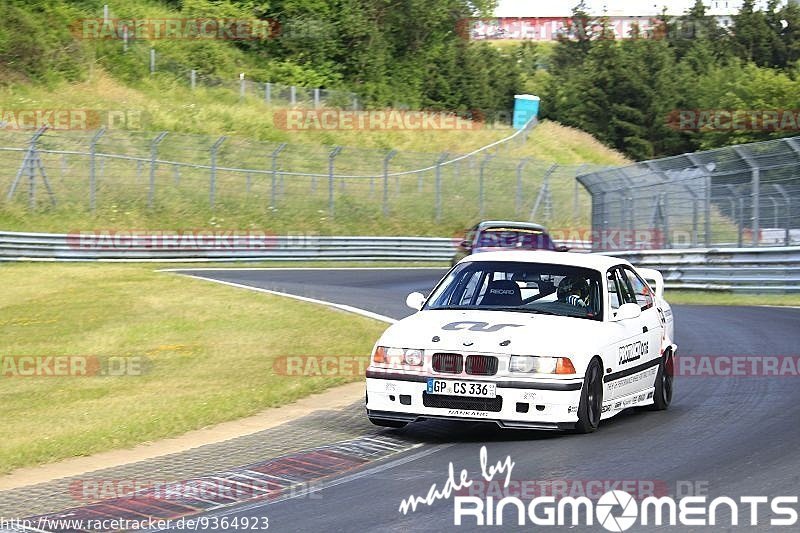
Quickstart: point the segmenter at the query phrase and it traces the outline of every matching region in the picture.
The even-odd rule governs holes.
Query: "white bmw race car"
[[[419,311],[389,327],[376,344],[366,373],[367,413],[373,424],[399,428],[412,421],[437,418],[494,422],[507,428],[596,430],[600,422],[632,406],[650,406],[661,411],[670,405],[673,388],[673,359],[676,355],[672,311],[663,297],[663,278],[656,270],[636,269],[624,260],[598,255],[535,251],[506,251],[477,254],[463,259],[441,280],[427,299],[420,293],[409,294],[406,304]]]

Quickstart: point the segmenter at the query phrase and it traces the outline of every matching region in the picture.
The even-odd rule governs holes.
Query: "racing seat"
[[[486,292],[482,300],[480,305],[505,306],[518,306],[522,304],[521,292],[519,287],[516,282],[509,280],[498,280],[488,284]]]

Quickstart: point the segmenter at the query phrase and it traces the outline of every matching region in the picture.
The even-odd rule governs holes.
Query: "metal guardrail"
[[[454,253],[454,240],[445,238],[374,237],[280,236],[261,236],[243,235],[236,239],[218,239],[211,237],[201,242],[189,242],[185,237],[172,242],[162,238],[155,242],[149,237],[110,236],[106,238],[83,237],[79,234],[74,235],[0,232],[0,261],[116,261],[127,262],[282,261],[312,261],[316,260],[339,261],[448,261]]]
[[[0,262],[19,261],[49,261],[70,262],[93,261],[126,262],[161,262],[328,261],[447,262],[453,257],[457,240],[448,238],[407,237],[311,236],[259,236],[252,245],[224,241],[220,243],[195,243],[190,246],[177,242],[172,245],[162,239],[155,244],[146,238],[125,236],[98,236],[94,235],[0,232]],[[743,248],[623,251],[608,254],[623,258],[638,266],[657,269],[663,273],[666,289],[693,289],[723,291],[788,293],[800,291],[800,247],[774,247],[770,248]],[[589,251],[592,243],[584,241],[561,241],[575,251]]]
[[[768,248],[723,248],[613,252],[606,254],[623,258],[638,266],[656,269],[663,273],[666,289],[687,289],[763,293],[800,293],[800,247],[772,247]]]
[[[64,234],[0,232],[0,261],[115,261],[144,262],[159,261],[168,262],[239,261],[395,261],[400,262],[423,261],[438,262],[451,260],[460,239],[416,237],[304,236],[280,236],[245,234],[226,238],[223,231],[221,240],[212,235],[201,242],[202,237],[190,235],[190,241],[176,233],[176,239],[171,241],[162,237],[154,241],[153,235],[131,235]],[[559,242],[577,250],[588,250],[591,243],[580,241]]]

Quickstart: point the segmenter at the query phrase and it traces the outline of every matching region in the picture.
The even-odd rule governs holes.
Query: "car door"
[[[646,378],[636,381],[638,390],[643,390],[652,387],[654,383],[657,363],[661,356],[661,352],[664,336],[664,325],[663,314],[657,309],[655,296],[649,286],[634,269],[626,266],[620,268],[620,272],[625,276],[633,301],[639,305],[641,310],[641,315],[638,320],[643,334],[642,340],[645,344],[647,350],[642,350],[641,358],[635,361],[636,366],[647,366]]]
[[[618,267],[614,267],[608,270],[606,277],[609,300],[609,317],[613,320],[608,323],[612,333],[612,340],[606,351],[605,363],[607,368],[605,379],[607,388],[605,397],[610,400],[628,395],[638,390],[638,385],[634,383],[629,371],[641,362],[641,351],[644,344],[648,342],[642,324],[638,318],[618,321],[613,321],[617,311],[624,303],[636,303],[636,298],[624,272]]]

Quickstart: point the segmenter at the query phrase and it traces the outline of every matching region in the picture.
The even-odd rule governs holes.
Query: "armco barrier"
[[[80,238],[60,234],[11,233],[0,232],[0,261],[120,261],[137,262],[270,261],[445,261],[450,259],[454,252],[454,240],[445,238],[369,237],[279,236],[266,236],[264,241],[254,244],[186,245],[186,241],[176,246],[148,244],[144,239],[127,239],[116,237],[111,245],[100,242],[96,246],[82,242]]]
[[[735,248],[613,252],[607,254],[626,259],[635,265],[659,270],[664,277],[666,289],[693,289],[761,293],[766,292],[779,293],[800,292],[800,247],[775,247],[773,248]]]
[[[457,240],[446,238],[404,237],[381,237],[279,236],[266,238],[268,243],[257,248],[241,247],[154,247],[142,242],[103,247],[83,246],[75,237],[58,234],[0,232],[0,261],[91,261],[158,262],[325,261],[445,262],[451,260]],[[663,273],[667,289],[695,289],[746,292],[800,292],[800,247],[775,247],[771,248],[732,248],[610,252],[605,253],[629,260],[634,265],[657,269]],[[587,251],[592,244],[583,241],[561,242],[576,251]]]
[[[81,235],[0,232],[0,261],[121,261],[138,262],[269,261],[384,261],[399,262],[422,261],[439,262],[448,261],[453,257],[457,240],[448,238],[398,237],[264,236],[254,245],[228,245],[224,242],[216,246],[186,245],[165,246],[162,242],[155,246],[143,238],[110,237],[92,244],[91,236],[81,240]],[[591,243],[574,241],[563,242],[574,249],[587,250]]]

